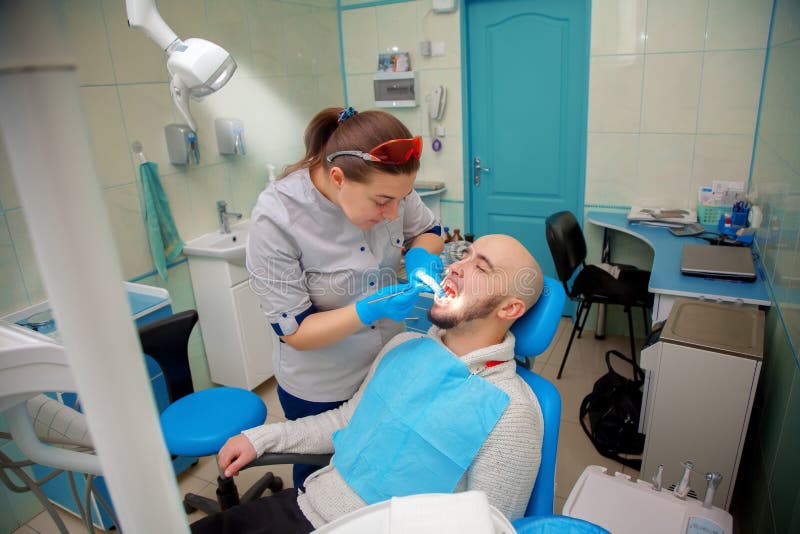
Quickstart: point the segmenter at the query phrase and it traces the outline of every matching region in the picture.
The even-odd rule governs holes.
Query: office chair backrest
[[[160,366],[165,378],[170,404],[194,391],[188,357],[188,345],[189,337],[198,319],[198,313],[194,310],[188,310],[141,326],[138,331],[143,353],[152,357]]]
[[[545,221],[546,233],[546,238],[559,279],[565,287],[577,268],[584,263],[587,253],[587,249],[583,233],[574,215],[568,211],[562,211],[549,216]]]
[[[556,456],[560,422],[561,404],[560,396],[554,385],[518,364],[517,373],[529,386],[536,396],[542,410],[544,425],[544,432],[540,467],[526,511],[524,516],[539,515],[549,515],[553,514]],[[545,276],[542,295],[532,309],[515,322],[511,329],[515,337],[515,355],[526,359],[535,357],[545,351],[550,344],[556,333],[566,298],[565,291],[557,281]]]

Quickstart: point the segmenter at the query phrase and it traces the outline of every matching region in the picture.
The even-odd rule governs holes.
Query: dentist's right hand
[[[355,303],[356,311],[362,323],[369,325],[382,318],[389,318],[396,321],[402,321],[408,316],[422,289],[418,284],[400,284],[385,287]],[[382,300],[377,300],[396,293],[396,295]]]
[[[255,449],[249,439],[244,434],[239,434],[228,439],[224,446],[220,450],[218,454],[218,460],[220,469],[224,472],[225,477],[229,478],[238,475],[239,471],[251,462],[256,459],[257,454]]]

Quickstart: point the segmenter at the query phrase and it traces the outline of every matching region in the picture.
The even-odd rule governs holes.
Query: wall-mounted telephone
[[[429,118],[433,120],[441,120],[443,117],[446,101],[446,88],[442,85],[436,85],[431,91],[427,97]]]

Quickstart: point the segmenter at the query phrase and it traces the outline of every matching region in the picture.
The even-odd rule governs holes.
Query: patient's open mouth
[[[458,296],[458,292],[456,284],[452,280],[448,278],[442,283],[442,287],[447,298],[454,298]]]

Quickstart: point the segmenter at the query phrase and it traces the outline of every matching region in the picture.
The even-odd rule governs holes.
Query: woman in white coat
[[[421,288],[414,275],[419,269],[439,280],[442,268],[438,255],[443,248],[440,223],[413,189],[422,146],[420,137],[414,137],[394,115],[380,111],[355,112],[352,108],[327,108],[316,115],[305,130],[306,155],[298,162],[287,167],[280,179],[269,185],[260,195],[254,209],[246,257],[252,285],[278,340],[272,354],[280,401],[287,419],[292,420],[330,410],[353,396],[381,348],[404,327],[401,321],[410,312]],[[314,469],[310,466],[295,466],[294,481],[297,488]],[[397,285],[397,275],[405,249],[405,264],[410,284]]]

